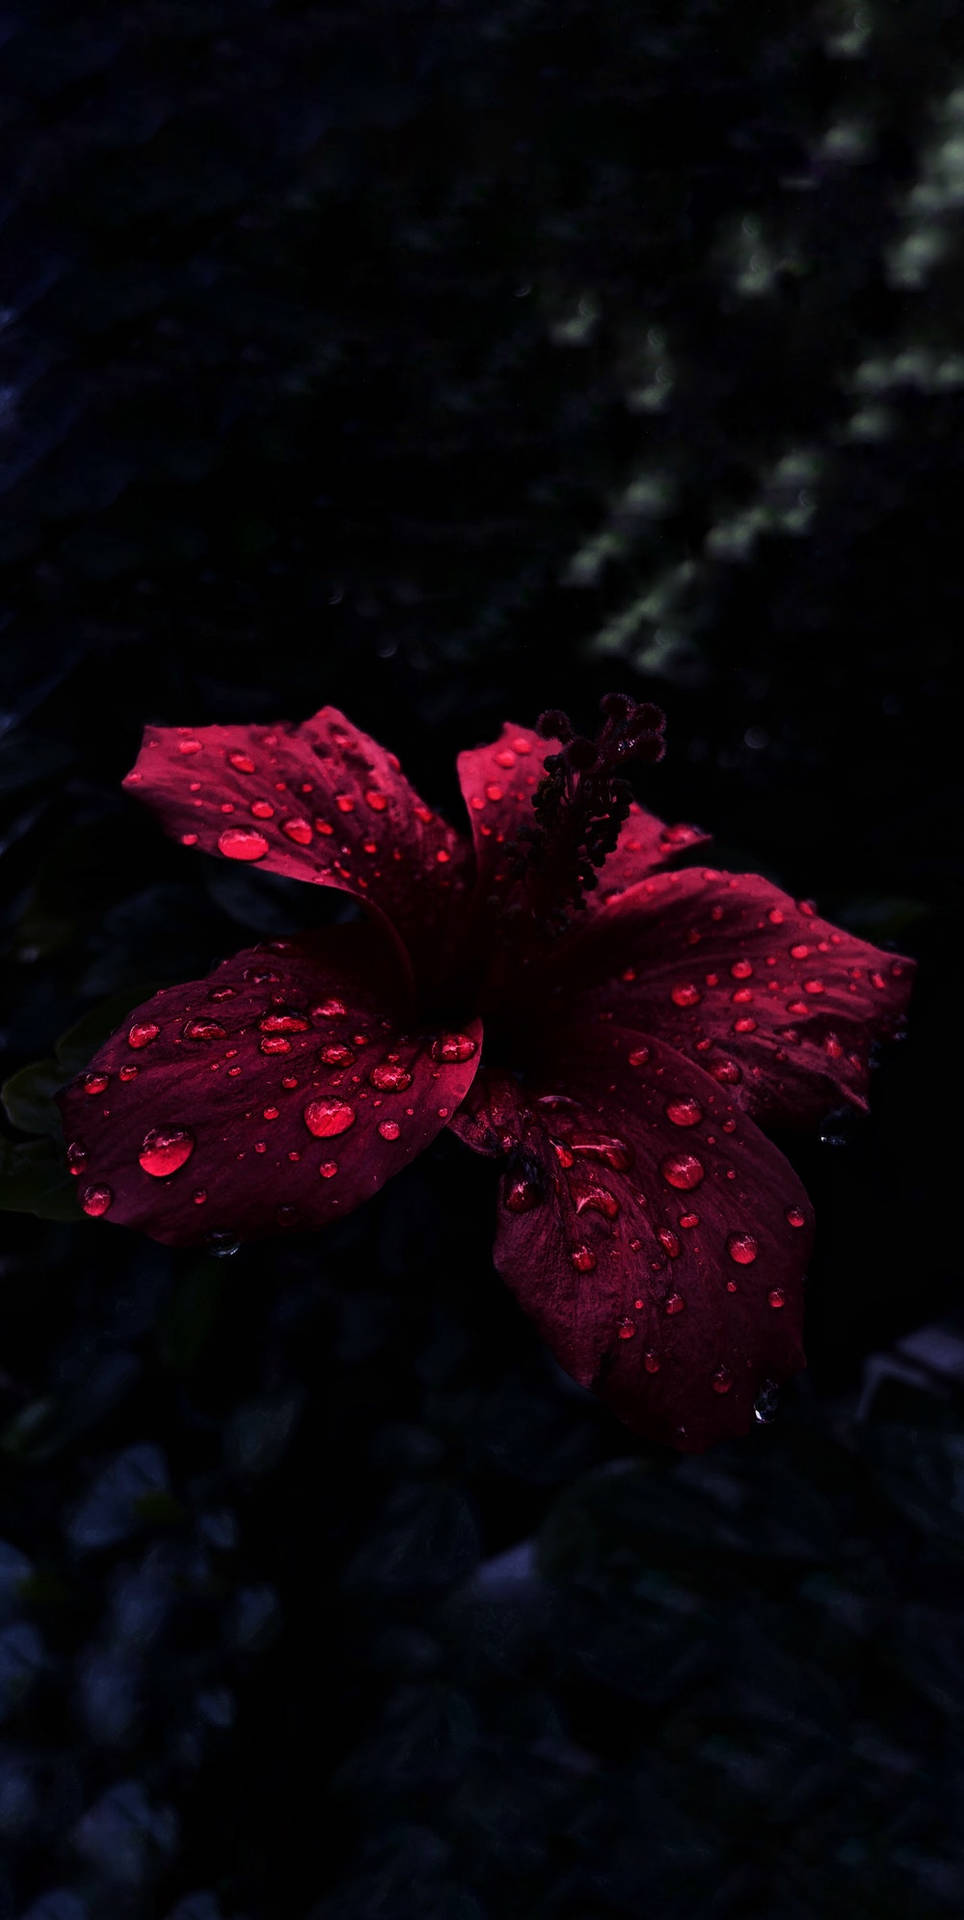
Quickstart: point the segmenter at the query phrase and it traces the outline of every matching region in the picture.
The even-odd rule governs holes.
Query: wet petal
[[[531,729],[506,722],[497,741],[461,753],[458,757],[459,779],[472,827],[479,877],[487,889],[498,889],[500,871],[504,869],[505,849],[523,827],[533,823],[532,797],[543,776],[545,757],[561,750],[558,739],[545,739]],[[684,825],[670,826],[633,803],[616,845],[600,872],[600,893],[589,895],[589,911],[595,913],[598,899],[624,889],[707,838],[699,829]]]
[[[712,1078],[656,1038],[606,1024],[595,1033],[569,1028],[558,1032],[555,1059],[527,1084],[482,1070],[452,1125],[476,1151],[507,1156],[499,1196],[494,1262],[566,1370],[596,1393],[636,1432],[688,1452],[748,1429],[765,1382],[779,1382],[804,1365],[801,1337],[803,1277],[812,1238],[811,1204],[788,1162]]]
[[[168,1244],[203,1242],[213,1234],[241,1239],[321,1224],[351,1211],[411,1160],[441,1131],[467,1090],[477,1067],[481,1030],[477,1021],[456,1033],[418,1030],[410,1022],[406,990],[378,933],[364,923],[252,948],[225,962],[204,980],[165,990],[137,1009],[60,1098],[66,1137],[84,1156],[77,1200],[87,1214],[140,1229]]]
[[[136,765],[123,784],[157,812],[167,832],[188,845],[282,875],[351,892],[385,917],[402,939],[423,977],[433,977],[455,904],[465,889],[468,843],[420,800],[401,772],[398,760],[330,706],[300,725],[147,728]]]
[[[653,876],[601,908],[590,930],[577,934],[557,960],[556,978],[549,992],[568,1017],[593,1021],[602,1016],[661,1035],[717,1079],[746,1110],[761,1118],[791,1124],[811,1122],[842,1099],[865,1108],[871,1044],[898,1028],[909,997],[915,962],[880,950],[817,916],[808,902],[796,902],[762,877],[694,869]]]

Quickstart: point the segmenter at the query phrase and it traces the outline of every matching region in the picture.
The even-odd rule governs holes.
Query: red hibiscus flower
[[[300,726],[149,729],[127,784],[186,846],[357,895],[368,919],[245,950],[200,981],[164,990],[137,1009],[60,1099],[83,1211],[138,1228],[172,1245],[321,1225],[359,1205],[449,1126],[473,1150],[502,1160],[494,1262],[565,1368],[636,1431],[687,1451],[748,1428],[761,1387],[802,1367],[802,1286],[812,1235],[811,1206],[791,1167],[757,1124],[809,1121],[843,1098],[863,1108],[871,1039],[894,1028],[907,1001],[914,966],[836,929],[761,877],[670,864],[705,836],[688,826],[668,827],[631,801],[625,769],[663,754],[660,710],[612,694],[596,741],[575,737],[564,714],[545,714],[537,732],[516,726],[458,758],[472,844],[418,799],[392,756],[330,707]]]

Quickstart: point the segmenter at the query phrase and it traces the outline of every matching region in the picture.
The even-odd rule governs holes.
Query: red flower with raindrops
[[[244,950],[201,980],[157,993],[102,1047],[87,1072],[59,1095],[82,1209],[177,1245],[322,1225],[358,1206],[448,1127],[474,1151],[501,1161],[494,1263],[567,1371],[638,1432],[687,1451],[748,1429],[758,1395],[802,1366],[803,1280],[812,1238],[811,1206],[791,1166],[760,1129],[813,1120],[842,1099],[865,1108],[870,1042],[900,1024],[914,965],[835,928],[763,878],[672,863],[706,837],[691,826],[667,826],[632,800],[626,770],[663,757],[663,717],[656,707],[609,695],[597,739],[577,737],[564,714],[544,714],[537,731],[507,724],[498,740],[458,757],[471,841],[418,799],[395,758],[330,707],[301,725],[148,729],[128,786],[185,846],[356,895],[368,911],[362,920]]]

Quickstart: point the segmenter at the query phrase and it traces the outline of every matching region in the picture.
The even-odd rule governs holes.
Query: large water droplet
[[[173,1174],[185,1164],[194,1152],[196,1143],[193,1133],[187,1128],[168,1127],[151,1129],[145,1136],[138,1157],[142,1169],[152,1177],[163,1178]]]
[[[222,832],[218,839],[218,848],[224,856],[233,859],[250,862],[258,861],[265,857],[269,851],[269,844],[263,835],[255,830],[239,828],[229,828]]]
[[[712,1076],[722,1085],[737,1084],[742,1078],[742,1071],[736,1062],[728,1059],[723,1059],[710,1066],[709,1070]]]
[[[312,1018],[327,1018],[340,1016],[345,1014],[346,1010],[345,1004],[339,999],[331,997],[311,1008]]]
[[[803,1228],[806,1224],[806,1219],[805,1215],[801,1209],[797,1207],[792,1207],[786,1211],[786,1218],[789,1224],[795,1228]]]
[[[399,1137],[401,1129],[398,1122],[386,1119],[378,1123],[378,1131],[382,1138],[388,1141],[394,1141]]]
[[[679,1190],[689,1190],[698,1186],[704,1177],[704,1168],[699,1159],[693,1154],[681,1153],[665,1157],[659,1166],[663,1178],[669,1185]]]
[[[221,1025],[214,1021],[201,1018],[194,1018],[186,1022],[183,1031],[184,1038],[193,1041],[208,1042],[225,1038],[226,1034],[225,1030]]]
[[[758,1243],[754,1236],[747,1232],[734,1232],[728,1236],[726,1244],[729,1257],[736,1263],[742,1265],[749,1265],[757,1258],[758,1250]]]
[[[670,1228],[660,1228],[657,1233],[657,1237],[664,1249],[671,1258],[677,1258],[682,1250],[678,1237]]]
[[[151,1022],[136,1023],[131,1026],[128,1033],[128,1042],[131,1047],[137,1049],[144,1048],[157,1038],[161,1028],[155,1023]]]
[[[614,1195],[604,1188],[593,1186],[578,1193],[575,1198],[575,1210],[577,1215],[587,1210],[598,1211],[611,1220],[616,1218],[620,1211],[620,1203]]]
[[[674,1291],[667,1298],[664,1304],[664,1310],[667,1315],[674,1316],[685,1310],[685,1301],[679,1293]]]
[[[330,1179],[335,1177],[338,1172],[338,1163],[334,1161],[325,1161],[319,1165],[319,1176],[325,1179]]]
[[[99,1217],[108,1211],[112,1203],[113,1197],[112,1190],[106,1186],[88,1186],[81,1195],[81,1203],[84,1213],[92,1217]]]
[[[730,972],[732,977],[738,979],[745,979],[750,977],[754,971],[751,962],[747,959],[743,958],[738,960],[731,965]]]
[[[356,1116],[352,1107],[343,1101],[331,1097],[314,1099],[304,1107],[303,1117],[308,1130],[316,1137],[331,1137],[345,1132],[354,1124]]]
[[[403,1065],[387,1062],[375,1066],[371,1069],[368,1076],[370,1084],[383,1091],[403,1091],[412,1084],[412,1075]]]
[[[228,753],[227,758],[229,763],[235,770],[248,774],[255,773],[255,763],[248,755],[240,751],[233,751]]]
[[[281,821],[281,829],[289,839],[299,845],[304,846],[311,842],[313,835],[310,822],[303,817],[295,817]]]
[[[507,1210],[517,1213],[526,1212],[540,1203],[541,1195],[539,1189],[534,1183],[518,1177],[506,1185],[503,1203]]]
[[[477,1052],[477,1041],[464,1033],[450,1033],[440,1036],[431,1044],[431,1058],[437,1062],[465,1062]]]
[[[88,1161],[87,1151],[77,1142],[71,1142],[67,1149],[67,1160],[70,1173],[75,1176],[79,1176],[86,1168]]]
[[[686,1097],[670,1100],[665,1107],[666,1117],[675,1125],[681,1127],[690,1127],[699,1123],[703,1117],[703,1109],[695,1099]]]
[[[320,1048],[318,1058],[323,1064],[331,1066],[347,1066],[352,1064],[356,1057],[354,1050],[350,1047],[333,1043]]]
[[[581,1273],[587,1273],[592,1271],[596,1268],[597,1260],[592,1250],[586,1244],[578,1244],[570,1249],[570,1261],[574,1268]]]
[[[702,993],[694,983],[675,985],[671,991],[671,998],[675,1005],[682,1007],[688,1007],[696,1004],[702,1000]]]
[[[625,1340],[632,1339],[635,1335],[636,1329],[634,1323],[630,1318],[627,1317],[620,1321],[618,1328],[618,1335],[620,1339]]]
[[[771,1308],[777,1309],[784,1308],[786,1297],[784,1290],[780,1287],[774,1287],[768,1294],[768,1302]]]
[[[630,1052],[628,1056],[628,1065],[635,1067],[639,1067],[648,1063],[651,1056],[651,1050],[649,1046],[643,1045]]]
[[[264,1033],[273,1034],[290,1034],[310,1031],[310,1021],[304,1014],[288,1009],[279,1009],[264,1014],[259,1021],[259,1030]]]

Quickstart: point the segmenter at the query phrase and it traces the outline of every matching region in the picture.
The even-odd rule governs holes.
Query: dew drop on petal
[[[137,1066],[133,1064],[129,1064],[120,1068],[119,1073],[119,1079],[123,1082],[127,1083],[136,1078],[139,1070]]]
[[[84,1213],[92,1217],[99,1217],[108,1211],[112,1203],[113,1197],[112,1190],[106,1186],[88,1186],[81,1195],[81,1203]]]
[[[250,811],[256,817],[262,819],[268,819],[273,817],[275,810],[272,804],[266,800],[260,799],[251,803]]]
[[[391,1120],[384,1120],[378,1123],[378,1131],[382,1138],[389,1141],[394,1141],[399,1137],[400,1131],[400,1127],[398,1122]]]
[[[346,1008],[343,1002],[339,999],[332,997],[311,1008],[312,1018],[323,1018],[336,1017],[345,1014]]]
[[[728,1059],[723,1059],[710,1066],[709,1070],[713,1078],[723,1085],[737,1084],[742,1078],[742,1070],[736,1062]]]
[[[635,1335],[636,1329],[632,1320],[628,1317],[619,1322],[618,1333],[620,1339],[625,1340],[632,1339]]]
[[[346,1045],[332,1044],[322,1047],[319,1051],[319,1059],[323,1064],[331,1066],[347,1066],[352,1064],[356,1057],[354,1050]]]
[[[657,1236],[664,1249],[671,1258],[679,1257],[681,1249],[680,1242],[677,1236],[670,1228],[659,1228]]]
[[[680,1216],[678,1224],[683,1230],[690,1230],[696,1227],[699,1223],[699,1215],[694,1212],[687,1212]]]
[[[345,794],[340,794],[335,796],[336,805],[340,812],[347,814],[354,811],[354,800],[349,796]]]
[[[206,1203],[208,1197],[206,1189],[202,1188],[197,1188],[192,1195],[192,1200],[195,1205],[202,1205]]]
[[[690,1127],[699,1123],[703,1117],[703,1110],[695,1099],[687,1097],[670,1100],[665,1107],[665,1114],[672,1124],[681,1127]]]
[[[596,1256],[586,1244],[578,1244],[570,1249],[570,1261],[574,1268],[581,1273],[587,1273],[592,1271],[596,1268],[597,1262]]]
[[[702,993],[694,983],[675,985],[671,991],[671,998],[675,1005],[682,1007],[688,1007],[696,1004],[702,1000]]]
[[[324,1161],[319,1167],[319,1173],[322,1178],[326,1179],[330,1179],[336,1176],[338,1171],[338,1163],[334,1161]]]
[[[796,943],[789,948],[790,957],[797,959],[802,959],[809,956],[811,949],[807,944],[801,943]]]
[[[492,802],[497,803],[503,799],[503,790],[501,786],[496,783],[488,783],[485,788],[485,794],[487,799]]]
[[[818,995],[824,992],[824,982],[820,979],[815,977],[803,981],[804,991],[811,995]]]
[[[439,848],[435,854],[435,861],[440,864],[445,864],[449,863],[451,857],[449,852],[444,848]]]
[[[310,1031],[310,1021],[305,1015],[291,1010],[278,1009],[262,1016],[259,1022],[259,1030],[266,1034],[280,1033],[289,1034]]]
[[[733,1383],[730,1371],[724,1366],[720,1366],[711,1377],[711,1384],[714,1391],[719,1394],[724,1394],[730,1391]]]
[[[254,761],[246,754],[240,751],[230,751],[227,756],[228,762],[235,770],[247,774],[252,774],[256,770]]]
[[[742,1034],[752,1032],[756,1030],[757,1023],[751,1016],[742,1016],[733,1023],[733,1032]]]
[[[85,1074],[82,1081],[82,1088],[88,1095],[95,1096],[106,1090],[109,1084],[109,1075],[101,1072],[92,1071]]]
[[[309,844],[313,836],[311,824],[308,820],[302,817],[294,817],[280,822],[281,829],[289,839],[299,845],[304,846]]]
[[[647,1064],[650,1058],[651,1052],[650,1048],[644,1045],[633,1050],[628,1056],[628,1065],[636,1067]]]
[[[616,1218],[620,1211],[620,1204],[614,1195],[604,1188],[593,1186],[577,1194],[575,1201],[575,1210],[577,1215],[588,1210],[598,1211],[611,1220]]]
[[[186,846],[192,846],[197,844],[198,840],[198,835],[193,832],[186,832],[181,835],[181,843]]]
[[[216,1022],[198,1017],[187,1021],[183,1030],[184,1038],[194,1041],[211,1041],[226,1038],[225,1029]]]
[[[773,907],[768,912],[767,918],[771,924],[776,925],[783,924],[785,916],[781,908]]]
[[[438,1037],[431,1045],[431,1058],[437,1062],[463,1062],[471,1058],[477,1051],[477,1041],[470,1036],[460,1033],[449,1033]]]
[[[225,857],[250,862],[261,860],[269,851],[269,844],[262,834],[254,830],[239,828],[229,828],[222,832],[218,839],[218,848]]]
[[[647,1373],[653,1374],[659,1371],[660,1364],[658,1356],[651,1350],[647,1350],[644,1356],[644,1366]]]
[[[768,1302],[771,1308],[776,1309],[782,1308],[785,1304],[786,1297],[783,1289],[779,1287],[774,1287],[768,1294]]]
[[[75,1176],[79,1176],[86,1168],[88,1159],[87,1151],[77,1142],[73,1142],[68,1145],[67,1152],[67,1160],[70,1173]]]
[[[148,1022],[146,1023],[136,1023],[131,1026],[128,1033],[128,1042],[131,1047],[137,1049],[145,1047],[157,1038],[161,1028],[155,1023]]]
[[[738,1264],[743,1265],[751,1264],[756,1258],[758,1253],[758,1243],[754,1236],[745,1232],[735,1232],[728,1236],[726,1244],[729,1257]]]
[[[152,1128],[145,1136],[138,1157],[139,1163],[144,1171],[155,1178],[164,1178],[179,1170],[193,1154],[196,1144],[194,1135],[188,1128]]]
[[[792,1207],[786,1211],[786,1217],[789,1224],[795,1228],[801,1228],[805,1226],[806,1220],[804,1213],[799,1207]]]
[[[382,1091],[403,1091],[412,1084],[412,1074],[401,1064],[383,1063],[372,1067],[368,1076],[370,1084]]]
[[[531,1182],[520,1178],[507,1183],[503,1204],[509,1212],[519,1213],[528,1211],[540,1202],[540,1194],[538,1188]]]
[[[667,1315],[674,1316],[681,1312],[685,1309],[685,1300],[678,1292],[674,1292],[669,1295],[664,1304],[664,1310]]]
[[[753,972],[753,968],[751,962],[746,958],[735,961],[730,968],[731,977],[738,979],[745,979],[751,976]]]
[[[698,1186],[704,1177],[704,1168],[699,1159],[693,1154],[681,1153],[665,1157],[660,1165],[660,1171],[667,1184],[679,1190],[689,1190]]]
[[[318,1098],[308,1102],[303,1113],[305,1123],[310,1133],[316,1137],[331,1137],[345,1132],[354,1124],[356,1116],[352,1107],[343,1101],[333,1098]]]

